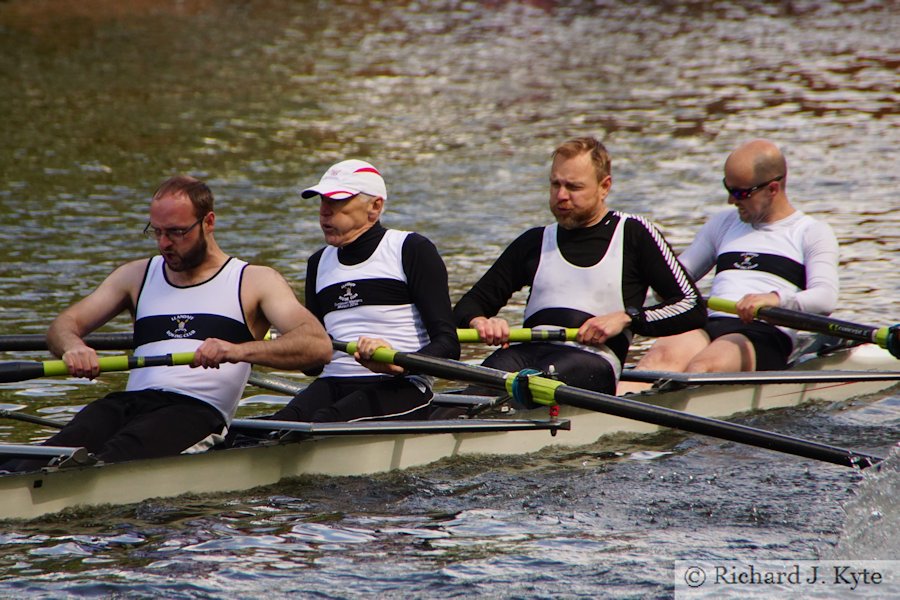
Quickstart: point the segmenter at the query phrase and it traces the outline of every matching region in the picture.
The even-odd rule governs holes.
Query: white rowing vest
[[[390,343],[393,349],[405,352],[416,352],[430,341],[419,311],[412,301],[402,262],[402,246],[409,232],[388,229],[377,247],[367,260],[355,265],[342,265],[338,259],[338,248],[328,245],[322,253],[316,274],[316,292],[318,305],[324,314],[324,326],[334,340],[355,341],[361,336],[381,338]],[[341,352],[335,352],[330,363],[324,367],[322,377],[339,377],[372,376],[373,372],[360,365],[353,357]],[[428,378],[415,378],[427,383]]]
[[[539,262],[525,310],[525,324],[536,329],[576,326],[574,322],[562,322],[566,319],[550,318],[551,314],[571,313],[580,323],[590,317],[624,310],[624,300],[622,296],[622,286],[624,227],[627,217],[623,214],[617,225],[605,255],[598,263],[588,267],[580,267],[569,262],[562,255],[557,244],[557,223],[544,228]],[[600,354],[612,365],[617,377],[621,372],[621,364],[616,354],[605,345],[598,347],[565,342],[587,351]],[[548,317],[542,319],[541,311]]]
[[[181,352],[194,352],[206,338],[214,337],[235,343],[243,343],[254,339],[246,323],[240,299],[240,289],[243,271],[248,263],[231,257],[212,278],[198,285],[183,287],[171,285],[165,276],[164,262],[161,256],[151,258],[137,302],[134,331],[135,343],[134,356],[148,356]],[[224,363],[217,369],[192,368],[188,366],[166,366],[134,369],[130,373],[126,390],[157,389],[181,393],[204,401],[218,409],[230,424],[251,371],[250,363]]]

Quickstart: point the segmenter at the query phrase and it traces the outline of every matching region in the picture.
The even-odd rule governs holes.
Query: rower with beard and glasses
[[[94,378],[101,372],[96,352],[86,344],[83,337],[127,310],[134,319],[135,356],[195,352],[192,365],[139,368],[131,371],[125,391],[114,392],[89,404],[44,445],[85,448],[102,461],[111,462],[164,456],[205,449],[224,434],[235,413],[253,363],[280,369],[310,369],[329,363],[332,345],[322,325],[302,306],[286,280],[270,267],[251,265],[225,253],[213,239],[216,223],[213,194],[204,182],[188,176],[175,176],[162,183],[151,199],[145,234],[156,242],[160,255],[129,262],[114,270],[91,294],[60,313],[47,332],[49,349],[63,360],[72,376]],[[38,468],[47,463],[29,459],[4,468],[18,471]],[[282,333],[274,340],[263,339],[272,325]]]
[[[549,176],[549,207],[557,223],[525,231],[508,246],[480,280],[459,301],[453,311],[457,326],[475,328],[486,345],[504,345],[485,360],[483,365],[507,371],[534,369],[554,375],[567,384],[604,393],[614,393],[634,333],[650,336],[671,335],[702,326],[706,318],[698,290],[659,231],[646,218],[608,209],[607,200],[612,184],[610,155],[602,143],[593,137],[581,137],[567,141],[554,149]],[[524,313],[525,328],[578,328],[577,341],[563,343],[537,342],[509,345],[509,323],[496,315],[515,292],[527,286],[531,288]],[[652,306],[643,306],[650,288],[663,300]]]
[[[777,307],[827,315],[836,308],[839,290],[838,262],[839,250],[835,235],[827,224],[795,208],[787,197],[788,172],[785,157],[775,144],[766,139],[756,139],[738,146],[725,161],[723,183],[728,195],[728,202],[738,209],[717,212],[702,226],[694,240],[678,259],[697,281],[715,267],[710,295],[736,302],[737,316],[710,310],[707,327],[657,340],[637,365],[636,369],[700,373],[785,369],[797,338],[797,331],[754,320],[755,311],[764,307]],[[619,392],[641,391],[650,385],[636,382],[622,382]]]

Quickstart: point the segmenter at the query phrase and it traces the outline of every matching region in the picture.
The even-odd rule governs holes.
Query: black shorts
[[[738,333],[749,339],[754,349],[756,357],[756,370],[760,371],[783,370],[787,368],[788,360],[793,349],[793,344],[790,337],[773,325],[757,321],[747,324],[737,318],[725,317],[713,317],[708,320],[705,329],[712,341],[727,334]]]
[[[483,361],[484,366],[510,372],[516,372],[526,369],[535,369],[545,373],[554,372],[557,379],[568,385],[607,394],[615,394],[616,376],[612,366],[605,358],[598,354],[568,345],[539,342],[531,342],[498,349]],[[492,393],[477,387],[470,387],[471,392]],[[539,404],[530,401],[524,408],[538,408]]]
[[[177,455],[213,433],[221,433],[225,425],[225,418],[215,407],[203,401],[178,393],[153,389],[114,392],[87,405],[58,433],[44,443],[50,445],[84,447],[102,460],[109,462]]]
[[[421,390],[418,386],[405,377],[362,376],[358,377],[320,377],[295,396],[288,404],[273,415],[271,419],[312,422],[336,422],[372,419],[385,420],[410,420],[427,419],[433,394],[430,389]]]
[[[84,447],[102,461],[111,462],[176,455],[191,447],[211,434],[221,434],[225,425],[225,418],[215,407],[203,401],[182,394],[154,389],[114,392],[90,403],[75,415],[60,431],[42,444],[50,446]],[[20,472],[37,470],[47,465],[47,459],[19,459],[0,464],[0,470]]]

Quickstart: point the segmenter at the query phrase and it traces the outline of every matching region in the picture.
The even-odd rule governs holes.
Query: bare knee
[[[684,372],[691,358],[709,344],[709,338],[704,330],[694,330],[682,334],[660,338],[650,348],[636,365],[635,370],[640,371],[655,371]],[[640,381],[620,381],[617,388],[617,394],[636,393],[649,389],[653,384]]]
[[[692,358],[685,371],[695,373],[730,372],[751,371],[755,370],[755,352],[753,346],[747,338],[739,334],[730,334],[715,340],[705,349]]]
[[[685,371],[693,357],[704,350],[709,344],[709,339],[704,330],[697,330],[682,334],[658,339],[637,364],[637,369],[681,372]]]

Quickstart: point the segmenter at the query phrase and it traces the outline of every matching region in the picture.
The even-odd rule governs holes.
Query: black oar
[[[505,390],[514,397],[530,396],[533,401],[546,405],[564,404],[630,419],[691,432],[845,466],[864,468],[884,460],[879,457],[733,423],[717,420],[619,397],[569,386],[559,381],[523,372],[513,373],[415,353],[405,353],[380,347],[373,355],[373,360],[393,364],[418,372],[444,378],[457,379]],[[334,349],[352,354],[356,351],[356,343],[333,341]]]
[[[59,421],[22,413],[20,413],[6,409],[0,409],[0,418],[5,418],[29,423],[58,429],[64,427],[65,423]]]
[[[187,365],[194,361],[194,352],[183,352],[164,355],[152,356],[121,356],[99,357],[100,372],[121,371],[145,367]],[[62,376],[68,375],[68,369],[62,360],[38,361],[21,361],[0,363],[0,383],[16,382],[43,377]]]
[[[672,382],[687,385],[705,385],[780,384],[848,383],[876,381],[900,381],[900,371],[789,370],[781,371],[700,373],[688,373],[665,371],[648,371],[633,369],[624,369],[621,375],[621,380],[651,383],[662,382]]]
[[[39,351],[48,350],[45,334],[11,334],[9,335],[0,335],[0,351]],[[91,333],[84,338],[87,345],[97,350],[128,350],[133,349],[133,335],[129,333]]]
[[[770,323],[799,330],[823,333],[846,339],[876,344],[888,350],[894,356],[900,359],[900,325],[878,327],[853,323],[815,314],[775,307],[763,307],[756,310],[755,316]],[[711,296],[707,301],[707,306],[713,310],[737,314],[736,302]]]

